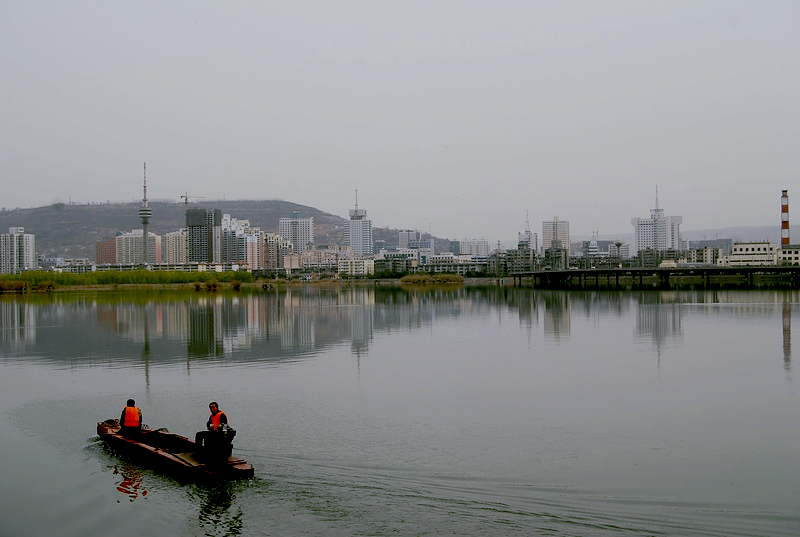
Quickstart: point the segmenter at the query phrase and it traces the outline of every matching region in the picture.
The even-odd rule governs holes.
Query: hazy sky
[[[556,215],[570,222],[572,235],[632,233],[631,216],[648,217],[658,186],[659,203],[667,215],[683,215],[683,230],[745,225],[780,225],[780,190],[788,188],[794,223],[800,218],[800,1],[597,1],[554,2],[386,1],[354,2],[4,2],[0,3],[0,148],[2,186],[1,207],[30,207],[71,200],[81,203],[141,199],[142,163],[147,162],[149,198],[179,202],[182,194],[215,198],[285,199],[346,217],[358,189],[358,201],[376,226],[415,228],[452,238],[515,239],[529,213],[532,231],[541,234],[541,222]]]

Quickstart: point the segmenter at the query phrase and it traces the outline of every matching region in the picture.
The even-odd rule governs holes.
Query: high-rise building
[[[143,244],[144,229],[135,229],[130,232],[118,234],[115,238],[116,244],[116,263],[121,264],[132,264],[137,265],[143,263],[143,256],[145,251],[149,257],[147,264],[162,263],[162,240],[160,236],[148,231],[148,246],[145,250]]]
[[[422,233],[417,230],[401,230],[399,233],[399,241],[398,248],[408,248],[410,243],[414,241],[422,241]]]
[[[25,233],[23,227],[9,227],[9,234],[0,234],[0,274],[17,274],[23,271],[37,268],[35,249],[35,236],[29,233]]]
[[[399,242],[398,249],[428,249],[432,255],[435,254],[435,242],[433,238],[423,239],[423,233],[417,230],[403,230],[399,232]]]
[[[108,264],[112,264],[116,263],[116,237],[108,237],[96,242],[96,257],[95,261],[97,265]]]
[[[554,216],[552,221],[542,221],[542,248],[544,252],[552,249],[565,251],[568,258],[570,251],[570,239],[569,222],[564,220],[560,220],[558,216]]]
[[[222,263],[222,230],[221,226],[222,214],[219,209],[192,208],[186,211],[187,245],[187,262],[192,263]]]
[[[169,264],[187,264],[187,229],[183,228],[179,230],[171,232],[165,234],[165,261]]]
[[[361,258],[373,255],[373,245],[372,224],[370,220],[366,218],[367,211],[363,209],[358,209],[357,198],[357,192],[356,194],[355,208],[349,211],[350,220],[345,223],[344,228],[344,237],[345,245],[349,246],[353,256],[357,258]]]
[[[250,269],[264,269],[264,234],[259,228],[250,226],[249,220],[240,220],[232,217],[228,214],[222,214],[222,262],[229,263],[247,264]]]
[[[264,268],[274,270],[284,268],[284,258],[293,254],[293,245],[287,240],[283,239],[279,234],[267,233],[264,238],[265,253]]]
[[[631,223],[635,228],[635,253],[646,249],[650,249],[658,251],[682,249],[679,229],[682,222],[682,216],[666,216],[658,206],[658,196],[656,192],[655,208],[650,211],[650,218],[646,219],[636,217],[631,219]]]
[[[465,239],[459,242],[459,251],[460,255],[467,255],[485,257],[489,256],[489,242],[484,239]]]
[[[314,224],[313,217],[303,218],[301,211],[293,211],[290,218],[280,218],[279,223],[279,235],[292,244],[295,254],[300,254],[314,247]]]

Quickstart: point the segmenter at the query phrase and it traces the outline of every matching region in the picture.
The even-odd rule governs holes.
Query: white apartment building
[[[0,274],[17,274],[25,270],[31,270],[37,268],[37,264],[35,250],[35,235],[24,232],[24,227],[9,227],[9,234],[0,234]]]
[[[338,263],[338,273],[341,275],[357,277],[373,275],[375,272],[375,263],[373,259],[340,259]]]
[[[367,211],[363,209],[358,209],[357,201],[354,209],[349,211],[350,220],[345,223],[344,228],[344,244],[349,247],[353,256],[358,258],[365,257],[369,257],[373,255],[373,237],[371,220],[367,219]]]
[[[488,239],[464,239],[463,241],[459,241],[459,253],[462,255],[478,256],[483,257],[488,257],[490,250]]]
[[[335,245],[331,247],[309,250],[300,255],[300,264],[302,269],[314,271],[325,272],[337,271],[339,266],[339,261],[345,257],[341,255],[341,250]]]
[[[165,234],[165,262],[169,264],[186,264],[188,260],[187,238],[188,234],[186,227],[177,231],[171,232]]]
[[[257,227],[251,227],[249,220],[232,218],[229,214],[223,214],[221,222],[222,238],[222,258],[223,262],[246,264],[251,269],[265,269],[265,245],[264,240],[265,234]]]
[[[301,211],[293,211],[291,218],[280,218],[279,223],[279,235],[285,240],[291,243],[295,254],[300,254],[310,249],[313,249],[314,243],[314,222],[313,217],[303,218]]]
[[[569,221],[560,220],[558,216],[554,216],[552,221],[542,221],[542,248],[544,252],[551,249],[565,250],[568,258],[571,249],[570,238]]]
[[[656,208],[650,210],[650,218],[646,219],[635,217],[630,220],[635,229],[634,255],[642,250],[649,249],[660,251],[672,249],[677,250],[682,250],[680,235],[680,225],[682,221],[682,216],[668,216],[664,215],[663,209],[658,208],[658,201],[656,197]]]
[[[133,231],[116,236],[116,258],[117,264],[132,264],[136,265],[143,264],[143,229],[134,229]],[[162,263],[162,237],[151,232],[148,232],[148,257],[147,264]]]

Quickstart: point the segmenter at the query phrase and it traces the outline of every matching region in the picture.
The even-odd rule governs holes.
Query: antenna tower
[[[143,228],[143,247],[142,254],[143,264],[148,264],[148,241],[149,238],[148,233],[148,225],[152,212],[148,205],[147,195],[146,174],[146,161],[144,164],[144,171],[143,194],[142,205],[139,210],[139,216],[140,216]]]

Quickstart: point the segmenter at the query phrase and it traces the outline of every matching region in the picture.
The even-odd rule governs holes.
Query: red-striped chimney
[[[781,247],[784,248],[790,244],[789,233],[789,223],[788,200],[788,190],[783,190],[781,200]]]

